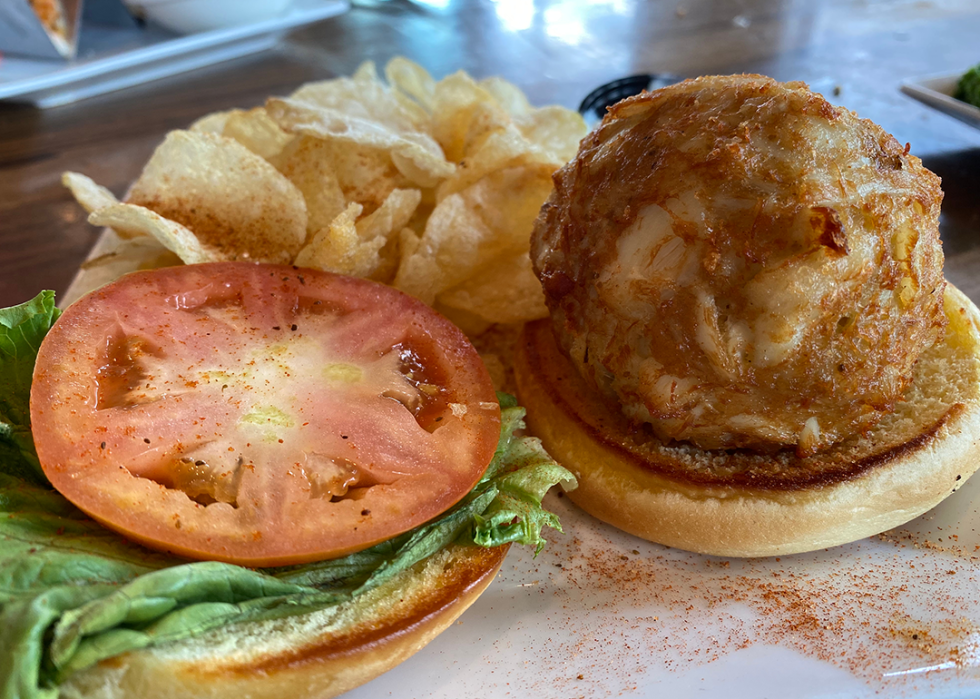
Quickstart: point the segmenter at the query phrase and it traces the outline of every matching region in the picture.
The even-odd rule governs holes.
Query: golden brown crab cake
[[[630,420],[649,423],[660,439],[688,440],[705,449],[748,447],[764,451],[792,445],[805,456],[875,424],[899,400],[920,354],[944,335],[942,251],[938,233],[941,181],[882,128],[830,103],[801,83],[782,83],[760,76],[702,77],[628,99],[613,107],[599,128],[584,140],[577,157],[555,175],[555,190],[538,219],[532,239],[532,259],[543,284],[559,344],[588,383],[618,403]]]

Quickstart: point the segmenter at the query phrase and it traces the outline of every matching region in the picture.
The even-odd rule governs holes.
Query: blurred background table
[[[382,65],[393,55],[403,55],[425,66],[436,78],[461,68],[478,77],[501,75],[524,89],[534,104],[558,103],[573,108],[596,86],[619,77],[642,72],[669,72],[685,77],[715,73],[758,72],[783,80],[804,80],[829,99],[881,124],[942,177],[946,196],[941,223],[949,277],[976,300],[980,300],[980,133],[899,93],[902,80],[930,74],[959,71],[980,62],[980,4],[972,0],[831,0],[671,0],[667,2],[628,0],[553,2],[546,0],[393,0],[356,3],[349,13],[293,33],[275,50],[48,111],[0,103],[0,307],[24,301],[46,287],[63,293],[99,234],[59,183],[62,170],[81,171],[121,195],[167,131],[184,126],[209,111],[259,105],[268,95],[286,93],[304,81],[349,74],[365,59]]]

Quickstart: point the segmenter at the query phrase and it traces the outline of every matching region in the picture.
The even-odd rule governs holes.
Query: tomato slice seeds
[[[216,263],[134,273],[87,296],[68,308],[47,336],[38,355],[31,398],[32,427],[41,464],[53,485],[84,511],[107,526],[149,546],[187,556],[255,566],[285,565],[336,557],[374,545],[429,520],[455,504],[475,485],[492,457],[500,432],[499,406],[485,366],[462,332],[426,305],[391,288],[365,280],[292,267],[238,263]]]

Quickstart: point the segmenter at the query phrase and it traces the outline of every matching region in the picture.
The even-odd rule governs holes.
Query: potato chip
[[[288,179],[267,162],[234,140],[205,133],[175,131],[170,133],[154,153],[131,192],[128,202],[151,210],[193,232],[208,259],[290,262],[305,241],[307,216],[305,202],[301,193]],[[180,250],[171,248],[189,263]]]
[[[545,317],[549,314],[540,283],[533,271],[528,252],[523,252],[499,260],[495,263],[481,268],[460,285],[438,295],[436,304],[470,313],[488,322],[497,323],[516,323]]]
[[[356,82],[367,83],[373,85],[375,84],[383,86],[378,75],[374,62],[369,60],[361,63],[350,78]]]
[[[516,86],[500,77],[494,76],[479,81],[478,86],[491,95],[496,103],[508,112],[511,117],[519,117],[529,115],[534,109],[523,92]]]
[[[428,134],[410,130],[399,131],[372,120],[372,115],[359,116],[348,112],[359,111],[352,108],[353,102],[345,108],[349,111],[310,104],[291,98],[269,100],[267,109],[280,126],[287,132],[311,136],[327,140],[337,140],[387,151],[399,158],[395,165],[401,165],[400,171],[417,186],[433,186],[440,180],[452,174],[455,168],[452,163],[446,161],[438,145]],[[411,167],[404,166],[406,162],[411,163]],[[392,104],[398,102],[391,97]]]
[[[318,232],[296,257],[295,264],[331,271],[379,279],[391,279],[397,266],[401,232],[405,225],[411,218],[421,199],[420,191],[395,189],[382,205],[369,215],[357,220],[363,209],[358,203],[352,203],[326,228]]]
[[[429,113],[414,101],[403,102],[395,97],[395,92],[382,82],[372,61],[363,62],[351,78],[342,78],[305,84],[289,96],[292,99],[324,107],[348,111],[353,115],[366,117],[396,131],[427,132],[429,120]]]
[[[485,107],[480,104],[475,110],[475,117],[471,125],[474,130],[479,132],[479,138],[473,138],[468,146],[465,159],[460,162],[454,175],[443,182],[437,190],[437,200],[441,200],[450,194],[464,190],[487,175],[503,169],[521,165],[538,166],[549,176],[558,167],[552,160],[530,144],[511,123],[491,130],[484,130],[478,113],[484,111]]]
[[[230,116],[234,113],[241,110],[229,110],[208,114],[200,118],[191,124],[188,130],[198,133],[210,133],[218,135],[222,135],[225,126]]]
[[[522,252],[528,249],[532,228],[542,205],[552,191],[551,171],[546,167],[523,167],[500,170],[485,177],[476,184],[461,193],[468,206],[477,211],[496,234],[498,247],[502,252]]]
[[[358,203],[351,203],[329,226],[316,234],[308,245],[303,248],[297,256],[294,263],[298,266],[362,277],[369,277],[380,265],[379,251],[386,243],[385,237],[378,237],[371,240],[362,240],[354,222],[363,209]]]
[[[153,237],[148,235],[140,235],[131,239],[122,239],[110,228],[104,228],[86,261],[81,264],[78,272],[67,289],[59,295],[58,304],[60,308],[66,308],[84,295],[133,271],[180,265],[182,261]]]
[[[454,165],[446,160],[439,146],[427,131],[428,114],[419,106],[398,97],[395,92],[381,84],[371,64],[362,67],[354,78],[342,78],[310,84],[302,87],[288,98],[271,98],[266,106],[271,117],[287,132],[312,136],[326,140],[337,140],[388,151],[401,172],[417,186],[430,187],[454,172]]]
[[[573,155],[586,131],[584,121],[578,116],[564,120],[553,132],[546,130],[545,120],[550,111],[541,113],[530,105],[519,89],[499,79],[488,79],[478,84],[464,73],[457,73],[439,82],[434,89],[433,133],[446,152],[449,159],[458,163],[457,172],[441,184],[438,191],[439,200],[455,192],[461,191],[487,174],[500,169],[525,164],[539,164],[554,170],[569,159],[563,153],[570,148]]]
[[[411,61],[402,57],[395,57],[390,60],[386,66],[385,71],[386,78],[392,89],[415,101],[428,113],[432,114],[435,89],[435,81],[425,69]]]
[[[544,312],[542,291],[529,266],[529,236],[539,208],[550,192],[552,172],[573,156],[587,129],[577,113],[558,107],[535,108],[519,88],[497,77],[476,81],[461,71],[436,82],[421,66],[397,57],[385,66],[386,86],[372,62],[363,63],[351,77],[305,84],[288,97],[269,99],[264,107],[213,113],[196,121],[189,132],[172,133],[152,157],[126,204],[118,204],[111,194],[83,176],[66,174],[64,181],[97,223],[114,226],[121,235],[150,235],[189,262],[225,259],[244,259],[289,262],[388,282],[436,306],[469,332],[483,331],[492,323],[513,323],[540,317]]]
[[[473,138],[478,139],[495,130],[506,127],[511,119],[487,91],[483,89],[469,76],[462,72],[457,72],[436,83],[433,96],[432,134],[443,150],[447,159],[458,164],[473,148]],[[476,111],[480,105],[485,106],[477,116]],[[476,116],[476,125],[472,124]]]
[[[182,260],[153,236],[141,235],[131,239],[120,239],[110,252],[89,259],[82,263],[80,269],[88,271],[99,270],[106,270],[113,275],[112,280],[131,271],[163,268],[183,264]]]
[[[387,240],[407,225],[421,200],[421,191],[414,189],[394,189],[377,210],[357,222],[360,237],[365,240],[372,240],[378,237],[382,237]]]
[[[460,283],[479,265],[482,249],[493,245],[494,232],[487,227],[478,215],[467,206],[461,195],[455,194],[444,199],[428,219],[425,232],[416,245],[408,245],[406,249],[415,248],[413,252],[403,254],[394,282],[395,287],[431,305],[437,294]]]
[[[533,107],[519,88],[499,77],[491,77],[479,82],[479,86],[491,94],[497,103],[509,113],[515,125],[526,139],[549,156],[552,162],[562,165],[576,155],[580,141],[589,131],[580,113],[559,106]]]
[[[66,172],[62,174],[62,184],[69,189],[76,200],[87,213],[118,203],[116,197],[106,188],[99,185],[89,178],[78,173]]]
[[[579,113],[557,106],[549,106],[535,109],[526,114],[515,117],[515,124],[525,138],[535,145],[557,168],[570,160],[577,153],[581,139],[585,137],[588,131],[586,124]]]
[[[215,251],[206,249],[196,235],[190,230],[179,223],[168,219],[145,207],[127,203],[118,203],[100,209],[89,215],[88,222],[94,225],[110,227],[122,237],[134,237],[138,235],[150,235],[188,264],[216,261],[223,259]]]
[[[264,159],[270,159],[280,152],[290,138],[268,115],[263,106],[248,110],[235,109],[208,114],[194,122],[187,130],[199,133],[209,133],[234,139]]]
[[[346,207],[345,196],[337,177],[337,168],[330,144],[319,139],[301,136],[294,139],[272,162],[299,190],[304,198],[307,210],[307,232],[311,235],[330,224]]]
[[[355,201],[364,204],[366,213],[370,213],[383,203],[390,193],[397,188],[412,188],[412,181],[405,177],[395,165],[389,153],[384,150],[345,142],[321,142],[320,153],[330,153],[329,158],[333,164],[341,188],[347,201]]]
[[[105,228],[92,251],[89,259],[84,262],[67,290],[59,295],[58,306],[65,308],[86,294],[135,270],[154,269],[182,264],[181,260],[152,236],[140,235],[131,239],[121,239],[111,228]]]
[[[254,153],[267,160],[271,159],[281,152],[292,137],[281,129],[269,116],[263,107],[258,107],[247,111],[234,110],[229,114],[220,135],[236,140]]]
[[[413,217],[415,211],[421,201],[421,192],[417,190],[396,189],[392,191],[383,204],[374,212],[358,221],[356,225],[359,237],[363,241],[372,241],[380,238],[386,242],[379,251],[379,265],[368,275],[374,280],[388,282],[394,277],[400,257],[400,233]]]
[[[503,257],[528,252],[531,229],[540,207],[551,191],[550,171],[545,168],[511,168],[492,173],[462,192],[450,195],[440,202],[429,217],[424,233],[416,249],[403,255],[394,283],[396,287],[431,304],[439,294],[460,284],[483,268]],[[508,279],[499,279],[502,284],[510,283]]]
[[[402,229],[399,235],[399,243],[401,258],[404,259],[413,256],[417,251],[421,244],[421,235],[407,227]]]
[[[330,141],[308,136],[300,136],[290,143],[273,162],[285,176],[298,187],[306,199],[308,212],[308,229],[311,234],[327,226],[352,200],[362,204],[366,213],[371,213],[380,206],[395,188],[412,188],[412,183],[398,171],[388,153],[382,150],[344,142]]]

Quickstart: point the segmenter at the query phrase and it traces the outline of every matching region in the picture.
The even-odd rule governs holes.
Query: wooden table
[[[530,3],[523,0],[430,0],[429,4],[392,0],[359,3],[347,14],[292,34],[277,50],[67,106],[43,111],[20,105],[0,104],[0,307],[24,301],[46,287],[63,293],[98,234],[59,182],[62,170],[80,170],[121,195],[165,133],[213,110],[259,105],[267,95],[287,92],[303,81],[351,73],[364,59],[382,63],[398,53],[421,63],[437,77],[461,68],[477,76],[501,75],[523,88],[535,104],[558,103],[574,108],[592,88],[614,78],[640,72],[671,72],[685,77],[711,73],[760,72],[782,80],[801,79],[833,100],[884,126],[943,178],[946,195],[942,224],[949,278],[980,301],[980,132],[924,107],[899,93],[899,82],[909,77],[960,70],[980,61],[980,5],[969,0],[862,2],[799,2],[771,0],[674,0],[666,3],[623,0]]]

